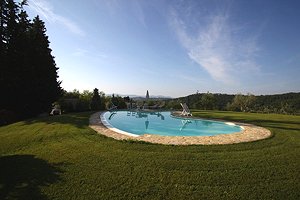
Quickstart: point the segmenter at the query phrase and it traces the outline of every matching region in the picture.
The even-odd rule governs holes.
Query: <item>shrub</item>
[[[7,110],[0,110],[0,126],[1,126],[5,125],[10,124],[17,121],[18,119],[17,114],[16,116],[15,112]]]

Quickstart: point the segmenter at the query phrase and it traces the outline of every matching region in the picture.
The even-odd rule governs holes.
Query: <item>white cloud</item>
[[[60,15],[59,15],[53,11],[53,7],[52,6],[48,1],[42,0],[29,0],[29,2],[28,3],[30,8],[38,14],[44,17],[48,22],[53,23],[58,23],[62,25],[67,28],[67,29],[73,33],[84,37],[85,33],[76,23],[69,19]]]
[[[187,51],[188,56],[207,71],[213,79],[228,84],[234,84],[236,80],[235,76],[239,73],[245,73],[253,70],[258,71],[260,67],[255,60],[259,48],[256,41],[258,36],[256,35],[246,37],[245,34],[240,33],[247,27],[237,28],[230,24],[229,15],[225,12],[219,12],[209,17],[204,18],[199,18],[200,23],[191,25],[186,16],[179,16],[179,13],[175,9],[171,9],[171,25],[175,32],[181,44]],[[194,27],[192,31],[197,33],[191,34],[190,35],[187,27]],[[186,14],[190,16],[190,11]]]

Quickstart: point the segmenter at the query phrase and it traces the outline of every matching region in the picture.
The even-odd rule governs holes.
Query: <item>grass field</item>
[[[20,122],[8,126],[0,127],[0,199],[300,199],[300,116],[294,116],[270,114],[251,114],[247,113],[194,111],[194,116],[209,118],[218,118],[251,123],[266,127],[272,131],[273,137],[265,140],[249,143],[229,145],[201,146],[171,146],[142,143],[130,141],[117,141],[97,134],[88,127],[88,119],[91,113],[82,113],[42,118]]]

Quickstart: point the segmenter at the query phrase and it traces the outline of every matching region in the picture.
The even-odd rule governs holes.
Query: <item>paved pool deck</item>
[[[230,134],[221,134],[214,136],[162,136],[149,134],[145,134],[137,137],[133,135],[127,134],[112,127],[110,127],[100,120],[101,112],[96,113],[92,114],[89,120],[89,126],[93,129],[98,133],[105,136],[113,138],[117,140],[130,140],[143,141],[153,143],[171,145],[220,145],[250,142],[265,139],[272,135],[268,129],[249,124],[233,122],[237,125],[242,126],[243,131]],[[174,113],[175,117],[179,113]],[[221,120],[215,120],[218,121],[223,121]]]

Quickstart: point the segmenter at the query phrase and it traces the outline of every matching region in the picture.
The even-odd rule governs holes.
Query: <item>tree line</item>
[[[13,0],[0,0],[0,59],[1,63],[0,74],[0,89],[1,93],[0,104],[0,122],[7,123],[7,121],[28,118],[43,112],[48,112],[51,108],[51,104],[61,96],[62,92],[58,78],[56,65],[49,46],[49,42],[44,22],[37,15],[33,20],[29,19],[24,7],[28,4],[25,0],[18,4]]]
[[[103,91],[99,91],[96,87],[93,91],[85,90],[81,92],[75,88],[73,91],[63,91],[63,95],[59,100],[54,103],[56,108],[60,108],[63,113],[74,112],[105,110],[112,108],[113,106],[117,106],[117,109],[134,109],[138,107],[143,107],[143,105],[147,105],[147,107],[155,106],[160,105],[160,109],[165,108],[165,101],[158,99],[152,99],[146,100],[145,98],[137,99],[131,98],[128,96],[123,97],[114,94],[110,95],[106,95]]]
[[[207,92],[209,93],[204,93],[194,94],[170,100],[167,103],[167,108],[181,109],[179,102],[186,102],[191,109],[214,110],[234,111],[243,112],[255,112],[270,113],[293,114],[300,114],[300,93],[291,93],[271,95],[261,95],[245,94],[247,95],[239,94],[234,95],[226,94],[214,94]]]
[[[75,89],[72,91],[63,91],[63,95],[54,103],[56,107],[61,109],[64,113],[73,112],[79,112],[97,110],[103,110],[111,108],[113,105],[118,107],[118,109],[123,109],[127,108],[127,104],[125,103],[128,103],[132,100],[128,97],[122,97],[117,95],[107,96],[104,92],[100,91],[96,88],[93,91],[85,90],[84,89],[81,93],[79,90]]]

